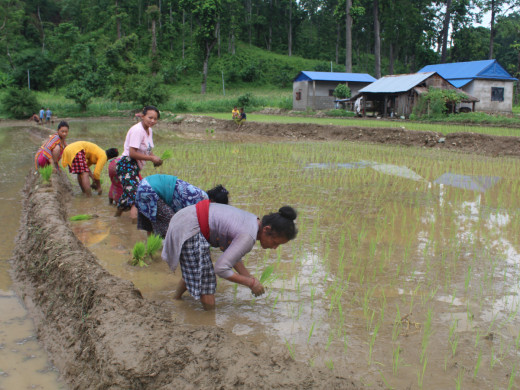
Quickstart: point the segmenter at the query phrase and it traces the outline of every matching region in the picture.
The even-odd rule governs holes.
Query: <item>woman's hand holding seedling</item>
[[[256,278],[252,278],[253,280],[253,281],[250,287],[253,295],[256,297],[263,295],[265,292],[265,290],[263,286]]]

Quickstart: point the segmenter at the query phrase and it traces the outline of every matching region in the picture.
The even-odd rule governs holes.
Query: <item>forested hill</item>
[[[41,91],[57,89],[80,103],[95,96],[102,96],[120,101],[137,101],[136,94],[156,94],[169,85],[183,85],[195,87],[204,94],[208,84],[224,81],[227,85],[241,84],[288,86],[300,70],[343,71],[370,73],[376,77],[387,74],[414,72],[426,64],[495,58],[513,75],[518,75],[520,51],[520,0],[448,0],[436,1],[414,0],[152,0],[0,0],[0,87],[26,87],[29,79],[31,89]],[[493,17],[486,27],[474,27],[485,12]],[[135,85],[144,87],[135,92]]]

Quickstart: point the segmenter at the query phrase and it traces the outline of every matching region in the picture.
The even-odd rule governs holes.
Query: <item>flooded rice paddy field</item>
[[[391,388],[468,388],[503,389],[519,387],[520,318],[518,314],[520,227],[520,168],[517,159],[489,157],[427,149],[367,145],[345,142],[273,142],[266,138],[239,140],[233,135],[207,133],[202,128],[198,139],[181,138],[167,129],[157,129],[155,140],[158,153],[170,148],[175,156],[158,169],[147,166],[142,174],[170,173],[204,189],[222,183],[230,192],[232,204],[261,216],[287,203],[297,208],[299,237],[275,251],[263,251],[257,246],[244,260],[257,277],[269,265],[275,266],[265,296],[254,299],[246,289],[219,278],[216,312],[202,312],[199,303],[188,297],[180,302],[171,300],[180,273],[172,274],[158,257],[146,268],[129,266],[132,246],[147,235],[138,231],[127,216],[113,218],[114,207],[108,205],[106,195],[85,200],[74,182],[75,195],[68,214],[97,214],[92,220],[71,223],[71,228],[110,273],[132,281],[146,297],[170,307],[173,316],[189,324],[205,324],[223,327],[254,342],[266,341],[285,346],[293,359],[334,370],[352,370],[367,387],[380,382]],[[70,141],[87,138],[104,147],[121,146],[130,123],[80,121],[71,123]],[[103,182],[104,194],[108,193],[109,182],[106,173]],[[8,280],[2,288],[9,292]],[[6,267],[2,260],[2,279]],[[10,221],[17,227],[14,215]]]

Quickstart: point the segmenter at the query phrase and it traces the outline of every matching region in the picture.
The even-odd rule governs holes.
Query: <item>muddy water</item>
[[[0,127],[0,147],[2,151],[0,155],[0,214],[2,218],[0,233],[3,238],[0,242],[0,314],[0,381],[0,389],[63,389],[67,387],[58,381],[58,374],[48,359],[46,352],[39,345],[34,332],[34,326],[26,311],[11,289],[11,280],[8,273],[9,267],[8,260],[14,247],[14,239],[19,225],[20,211],[20,191],[23,185],[25,177],[33,163],[33,152],[41,144],[42,136],[37,132],[32,131],[26,126]]]
[[[171,307],[172,315],[187,323],[222,326],[254,342],[270,342],[288,350],[293,358],[335,371],[350,372],[368,386],[378,382],[394,388],[519,388],[520,319],[518,315],[520,268],[520,165],[517,160],[480,157],[416,149],[337,143],[266,143],[250,138],[245,142],[226,142],[223,135],[207,136],[202,128],[196,139],[181,140],[159,127],[155,137],[158,152],[172,148],[175,156],[157,171],[147,166],[142,174],[172,173],[205,189],[222,182],[230,191],[232,204],[261,215],[286,203],[298,207],[299,238],[275,251],[263,251],[256,246],[244,261],[258,277],[268,264],[276,266],[266,295],[254,300],[248,290],[219,279],[216,312],[206,314],[190,296],[179,302],[171,299],[180,274],[172,274],[160,259],[150,260],[147,268],[132,267],[128,263],[134,243],[145,238],[126,216],[113,218],[114,208],[108,204],[106,195],[84,199],[75,184],[70,214],[96,214],[96,219],[70,223],[75,233],[109,272],[131,281],[149,298]],[[120,147],[129,123],[79,121],[71,125],[71,138],[92,140],[101,145]],[[103,186],[105,195],[109,184],[105,174]]]

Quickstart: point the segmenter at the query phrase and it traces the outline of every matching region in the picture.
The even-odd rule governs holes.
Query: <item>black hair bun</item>
[[[296,219],[297,215],[297,213],[295,209],[290,206],[283,206],[278,211],[281,216],[292,221]]]

